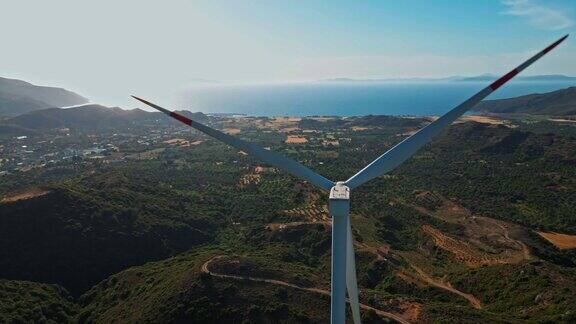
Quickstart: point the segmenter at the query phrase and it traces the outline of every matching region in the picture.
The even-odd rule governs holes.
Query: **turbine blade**
[[[192,120],[184,116],[137,97],[131,96],[141,102],[164,113],[177,120],[237,149],[241,150],[256,157],[262,161],[288,172],[301,179],[306,180],[315,185],[326,190],[330,190],[333,185],[333,182],[318,174],[312,170],[293,160],[276,153],[261,148],[255,145],[224,133],[200,123]]]
[[[346,181],[346,185],[351,189],[355,188],[372,179],[392,170],[414,154],[443,129],[504,84],[533,63],[549,52],[566,39],[568,35],[564,36],[541,51],[479,92],[432,123],[423,128],[413,135],[393,147]]]
[[[352,232],[351,227],[351,220],[352,219],[348,218],[347,234],[346,261],[346,280],[347,284],[348,296],[352,313],[353,319],[355,324],[361,324],[360,310],[359,305],[359,294],[358,290],[357,281],[355,259],[354,244]]]

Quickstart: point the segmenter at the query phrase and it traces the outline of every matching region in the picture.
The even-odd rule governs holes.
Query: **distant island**
[[[576,81],[576,77],[563,75],[559,74],[552,74],[550,75],[540,75],[524,76],[520,76],[516,79],[519,81],[536,81],[534,82],[543,81]],[[499,76],[491,74],[484,74],[477,76],[471,77],[467,77],[455,79],[455,81],[492,81],[496,80]]]
[[[332,78],[319,80],[319,82],[436,82],[440,81],[447,82],[487,82],[496,80],[499,76],[491,74],[482,74],[482,75],[466,77],[467,76],[453,76],[441,78],[420,78],[416,77],[412,78],[386,78],[366,79],[344,78],[346,77],[338,78]],[[576,81],[576,77],[557,74],[551,74],[549,75],[542,75],[520,76],[516,78],[516,81],[541,82]]]

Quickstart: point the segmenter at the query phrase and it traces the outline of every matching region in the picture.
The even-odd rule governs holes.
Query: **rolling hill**
[[[114,180],[107,180],[97,176],[89,185],[91,189],[78,186],[71,188],[56,187],[48,188],[25,199],[0,202],[0,277],[12,280],[26,280],[59,284],[74,294],[78,295],[108,276],[130,266],[161,259],[186,250],[195,245],[207,242],[212,238],[215,221],[204,218],[201,213],[183,213],[170,206],[154,206],[150,208],[140,205],[135,207],[129,202],[136,195],[147,196],[146,191],[152,188],[139,187],[139,194],[121,185],[120,175],[116,175]],[[93,191],[99,186],[114,186],[123,188],[119,190],[108,190],[105,198]],[[15,244],[19,245],[17,249],[9,248]]]
[[[482,102],[473,109],[476,111],[494,113],[516,113],[540,115],[548,115],[559,116],[576,115],[576,87],[569,88],[541,94],[532,94],[513,98],[493,100],[487,100]]]
[[[15,116],[32,111],[54,107],[62,107],[83,104],[88,102],[87,99],[73,92],[60,88],[33,85],[33,84],[20,80],[4,78],[0,77],[0,116]]]
[[[20,130],[39,131],[39,132],[62,128],[66,128],[77,131],[100,131],[124,129],[128,127],[140,127],[151,124],[160,125],[176,124],[176,122],[165,118],[161,118],[161,113],[153,112],[147,112],[141,109],[125,110],[115,107],[111,108],[95,104],[89,104],[81,106],[63,109],[61,108],[52,108],[33,111],[0,122],[0,126],[4,125],[7,131],[11,127]],[[208,118],[201,113],[182,112],[182,113],[200,121],[204,121]]]

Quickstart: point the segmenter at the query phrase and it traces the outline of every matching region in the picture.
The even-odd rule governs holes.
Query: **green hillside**
[[[75,323],[79,307],[63,288],[55,285],[44,284],[24,281],[13,281],[0,279],[0,322],[5,323]]]

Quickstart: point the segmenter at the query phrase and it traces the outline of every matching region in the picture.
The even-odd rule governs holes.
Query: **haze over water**
[[[317,82],[315,83],[303,83],[235,86],[229,85],[212,85],[191,88],[180,95],[177,105],[180,109],[210,113],[234,113],[255,116],[301,116],[324,115],[344,116],[365,115],[411,115],[418,116],[443,114],[490,83],[487,82]],[[512,97],[534,93],[541,93],[576,86],[575,81],[554,81],[538,82],[519,81],[508,84],[487,99],[496,99]]]

